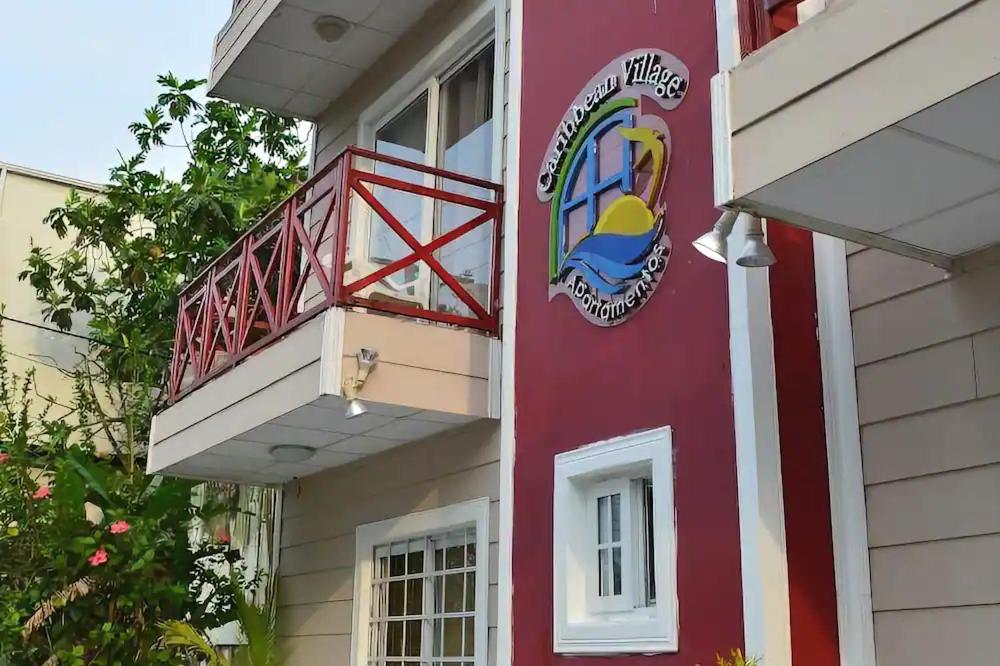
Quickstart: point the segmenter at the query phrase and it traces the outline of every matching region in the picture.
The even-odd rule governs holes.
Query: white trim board
[[[515,354],[517,295],[519,183],[520,145],[520,119],[522,88],[522,37],[524,0],[510,0],[509,51],[509,77],[508,81],[506,156],[503,267],[503,287],[501,381],[499,542],[498,547],[498,581],[497,666],[512,666],[512,598],[513,592],[512,563],[514,468],[516,456],[515,421]],[[498,17],[505,12],[504,3],[497,1]],[[503,79],[502,67],[496,77]],[[506,20],[498,20],[498,26],[503,26]]]
[[[853,342],[848,294],[847,254],[845,241],[814,233],[814,244],[820,349],[823,385],[835,575],[837,594],[839,646],[842,666],[872,666],[876,664],[866,514]]]
[[[791,666],[790,608],[773,343],[768,271],[760,269],[743,269],[735,264],[735,255],[742,247],[748,216],[742,214],[729,239],[728,281],[731,365],[737,466],[745,651],[748,656],[758,657],[769,666]],[[737,0],[716,0],[717,34],[720,72],[724,72],[737,65],[740,59]],[[720,134],[725,124],[715,118],[713,129],[713,154],[719,155],[729,138]],[[717,164],[716,181],[720,177]]]

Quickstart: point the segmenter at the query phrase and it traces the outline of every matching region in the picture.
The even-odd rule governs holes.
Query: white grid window
[[[405,666],[454,664],[473,666],[475,658],[476,580],[476,530],[472,527],[441,534],[376,546],[373,553],[373,563],[368,665],[373,666]]]
[[[352,666],[484,666],[487,662],[487,564],[489,500],[485,498],[358,527],[357,533],[357,556]]]

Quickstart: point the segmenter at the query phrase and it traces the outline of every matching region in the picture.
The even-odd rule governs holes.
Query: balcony
[[[712,81],[715,131],[719,148],[716,163],[716,204],[751,211],[810,229],[927,261],[955,271],[996,257],[1000,236],[1000,142],[996,129],[996,110],[1000,104],[1000,60],[996,56],[995,26],[1000,25],[1000,0],[826,0],[825,9],[808,18],[789,0],[741,0],[743,25],[761,25],[756,34],[778,36],[754,51],[757,44],[743,44],[750,53],[739,65]],[[823,3],[813,2],[800,5],[815,8]]]
[[[432,0],[235,0],[230,18],[216,36],[209,82],[209,94],[238,102],[254,105],[297,118],[313,120],[370,67],[436,3]]]
[[[170,406],[155,417],[148,471],[191,477],[274,484],[355,460],[367,455],[495,415],[495,393],[498,388],[500,229],[504,202],[501,185],[351,147],[315,174],[286,201],[249,230],[182,292],[168,386]],[[375,350],[380,360],[358,395],[369,412],[349,419],[345,411],[358,375],[360,350]],[[312,448],[307,460],[294,463],[276,461],[272,448],[281,445]]]

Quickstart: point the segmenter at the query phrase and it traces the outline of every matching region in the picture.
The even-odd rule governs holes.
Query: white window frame
[[[474,527],[476,531],[476,568],[475,655],[474,666],[487,666],[488,637],[489,539],[489,497],[464,502],[356,527],[355,587],[354,592],[351,662],[352,666],[367,666],[369,657],[368,624],[371,613],[371,597],[374,547],[388,543],[423,537],[465,527]]]
[[[584,446],[555,456],[553,559],[554,583],[554,652],[569,654],[675,653],[678,648],[678,615],[676,557],[676,525],[673,499],[672,428],[662,427]],[[639,562],[635,548],[623,553],[623,602],[609,607],[590,598],[596,564],[596,524],[591,524],[586,517],[596,515],[589,507],[592,500],[615,484],[630,495],[622,503],[636,501],[626,482],[639,477],[651,478],[653,489],[653,536],[654,558],[651,564],[656,588],[656,605],[637,607],[637,575],[625,575],[626,569],[631,572]],[[626,512],[622,511],[622,530],[628,530]]]
[[[436,166],[439,159],[439,96],[441,84],[490,44],[494,44],[493,127],[494,158],[491,164],[491,180],[498,181],[500,177],[500,158],[503,135],[503,44],[493,0],[480,0],[479,4],[463,22],[374,102],[358,116],[358,145],[374,151],[376,130],[393,119],[425,93],[427,97],[427,115],[425,157],[425,166]],[[371,219],[360,212],[365,208],[356,200],[351,231],[352,264],[361,267],[361,275],[376,270],[383,265],[370,259]],[[417,240],[425,244],[432,239],[433,200],[427,199],[423,202],[423,225]],[[412,297],[418,303],[430,302],[431,271],[423,270]],[[434,187],[434,176],[427,175],[422,185]]]

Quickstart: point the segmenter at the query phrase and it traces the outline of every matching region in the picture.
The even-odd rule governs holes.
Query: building
[[[172,405],[155,418],[149,471],[283,486],[279,627],[289,664],[383,665],[404,664],[708,664],[737,647],[769,666],[995,663],[1000,650],[1000,438],[1000,301],[998,293],[1000,154],[992,124],[1000,66],[990,31],[1000,17],[1000,0],[718,0],[714,3],[485,0],[243,0],[216,38],[211,93],[316,122],[313,178],[184,289],[170,382]]]
[[[86,341],[60,333],[44,320],[42,303],[37,302],[34,288],[30,284],[18,280],[17,275],[26,268],[26,261],[32,246],[48,247],[56,250],[68,248],[70,239],[60,239],[52,228],[42,223],[49,211],[64,204],[71,189],[83,196],[96,196],[102,191],[101,185],[11,164],[0,162],[0,271],[6,278],[0,288],[0,302],[4,307],[4,342],[7,352],[7,362],[10,370],[22,376],[30,369],[35,371],[38,385],[64,405],[69,402],[73,394],[73,380],[62,371],[72,371],[79,359],[78,354],[87,351]],[[86,325],[76,322],[75,334],[86,334]]]

